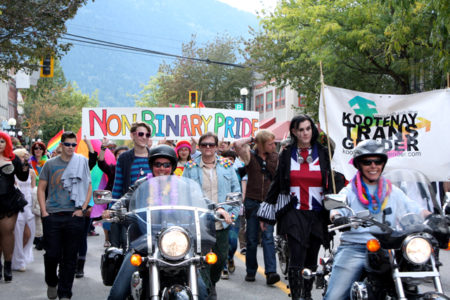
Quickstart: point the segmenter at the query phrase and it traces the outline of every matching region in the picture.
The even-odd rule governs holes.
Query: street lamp
[[[8,124],[12,130],[8,133],[12,136],[15,136],[15,127],[17,123],[16,119],[15,118],[11,118],[8,120]]]
[[[246,103],[246,96],[247,96],[249,92],[247,88],[246,89],[245,87],[240,89],[240,94],[243,102],[244,108],[245,111],[247,106]]]

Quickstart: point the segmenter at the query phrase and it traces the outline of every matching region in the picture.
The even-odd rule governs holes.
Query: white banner
[[[323,95],[321,95],[319,110],[320,127],[325,130],[324,98],[325,100],[328,123],[329,135],[336,145],[332,165],[335,170],[344,174],[349,181],[357,171],[352,164],[353,148],[358,141],[368,139],[385,139],[389,141],[386,145],[389,158],[386,170],[397,168],[415,169],[421,171],[432,181],[450,181],[450,89],[440,90],[408,95],[395,95],[373,94],[343,89],[329,86],[325,86]]]
[[[165,108],[153,107],[149,108],[139,107],[127,107],[121,108],[113,107],[107,108],[83,108],[82,113],[82,135],[90,139],[102,139],[104,136],[110,139],[130,139],[129,129],[133,122],[144,121],[150,126],[153,140],[160,140],[165,138],[178,140],[193,137],[199,137],[208,131],[213,132],[218,135],[219,139],[224,138],[225,141],[230,141],[254,135],[258,128],[259,116],[259,112],[249,111],[202,108]]]

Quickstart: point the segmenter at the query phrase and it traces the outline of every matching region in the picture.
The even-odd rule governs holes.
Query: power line
[[[65,36],[69,36],[74,38],[64,37],[62,38],[64,39],[90,44],[119,49],[129,50],[137,52],[147,53],[162,56],[177,58],[196,61],[200,62],[204,62],[210,64],[215,64],[228,66],[241,68],[245,68],[245,66],[237,64],[211,60],[207,59],[195,58],[179,55],[158,51],[143,48],[135,47],[123,44],[115,43],[106,41],[68,33],[66,33]]]

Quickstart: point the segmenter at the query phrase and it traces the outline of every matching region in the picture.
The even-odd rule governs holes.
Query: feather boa
[[[30,161],[35,172],[38,177],[43,166],[46,162],[48,158],[46,155],[43,155],[39,161],[37,160],[35,156],[31,156]]]

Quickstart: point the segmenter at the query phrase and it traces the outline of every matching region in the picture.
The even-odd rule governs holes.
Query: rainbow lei
[[[359,170],[352,180],[352,190],[356,193],[361,204],[368,208],[372,214],[376,214],[385,209],[388,201],[388,198],[392,190],[392,185],[390,181],[382,177],[378,181],[378,185],[373,196],[371,195],[367,186],[361,178]],[[380,199],[384,199],[383,200],[382,204]]]

